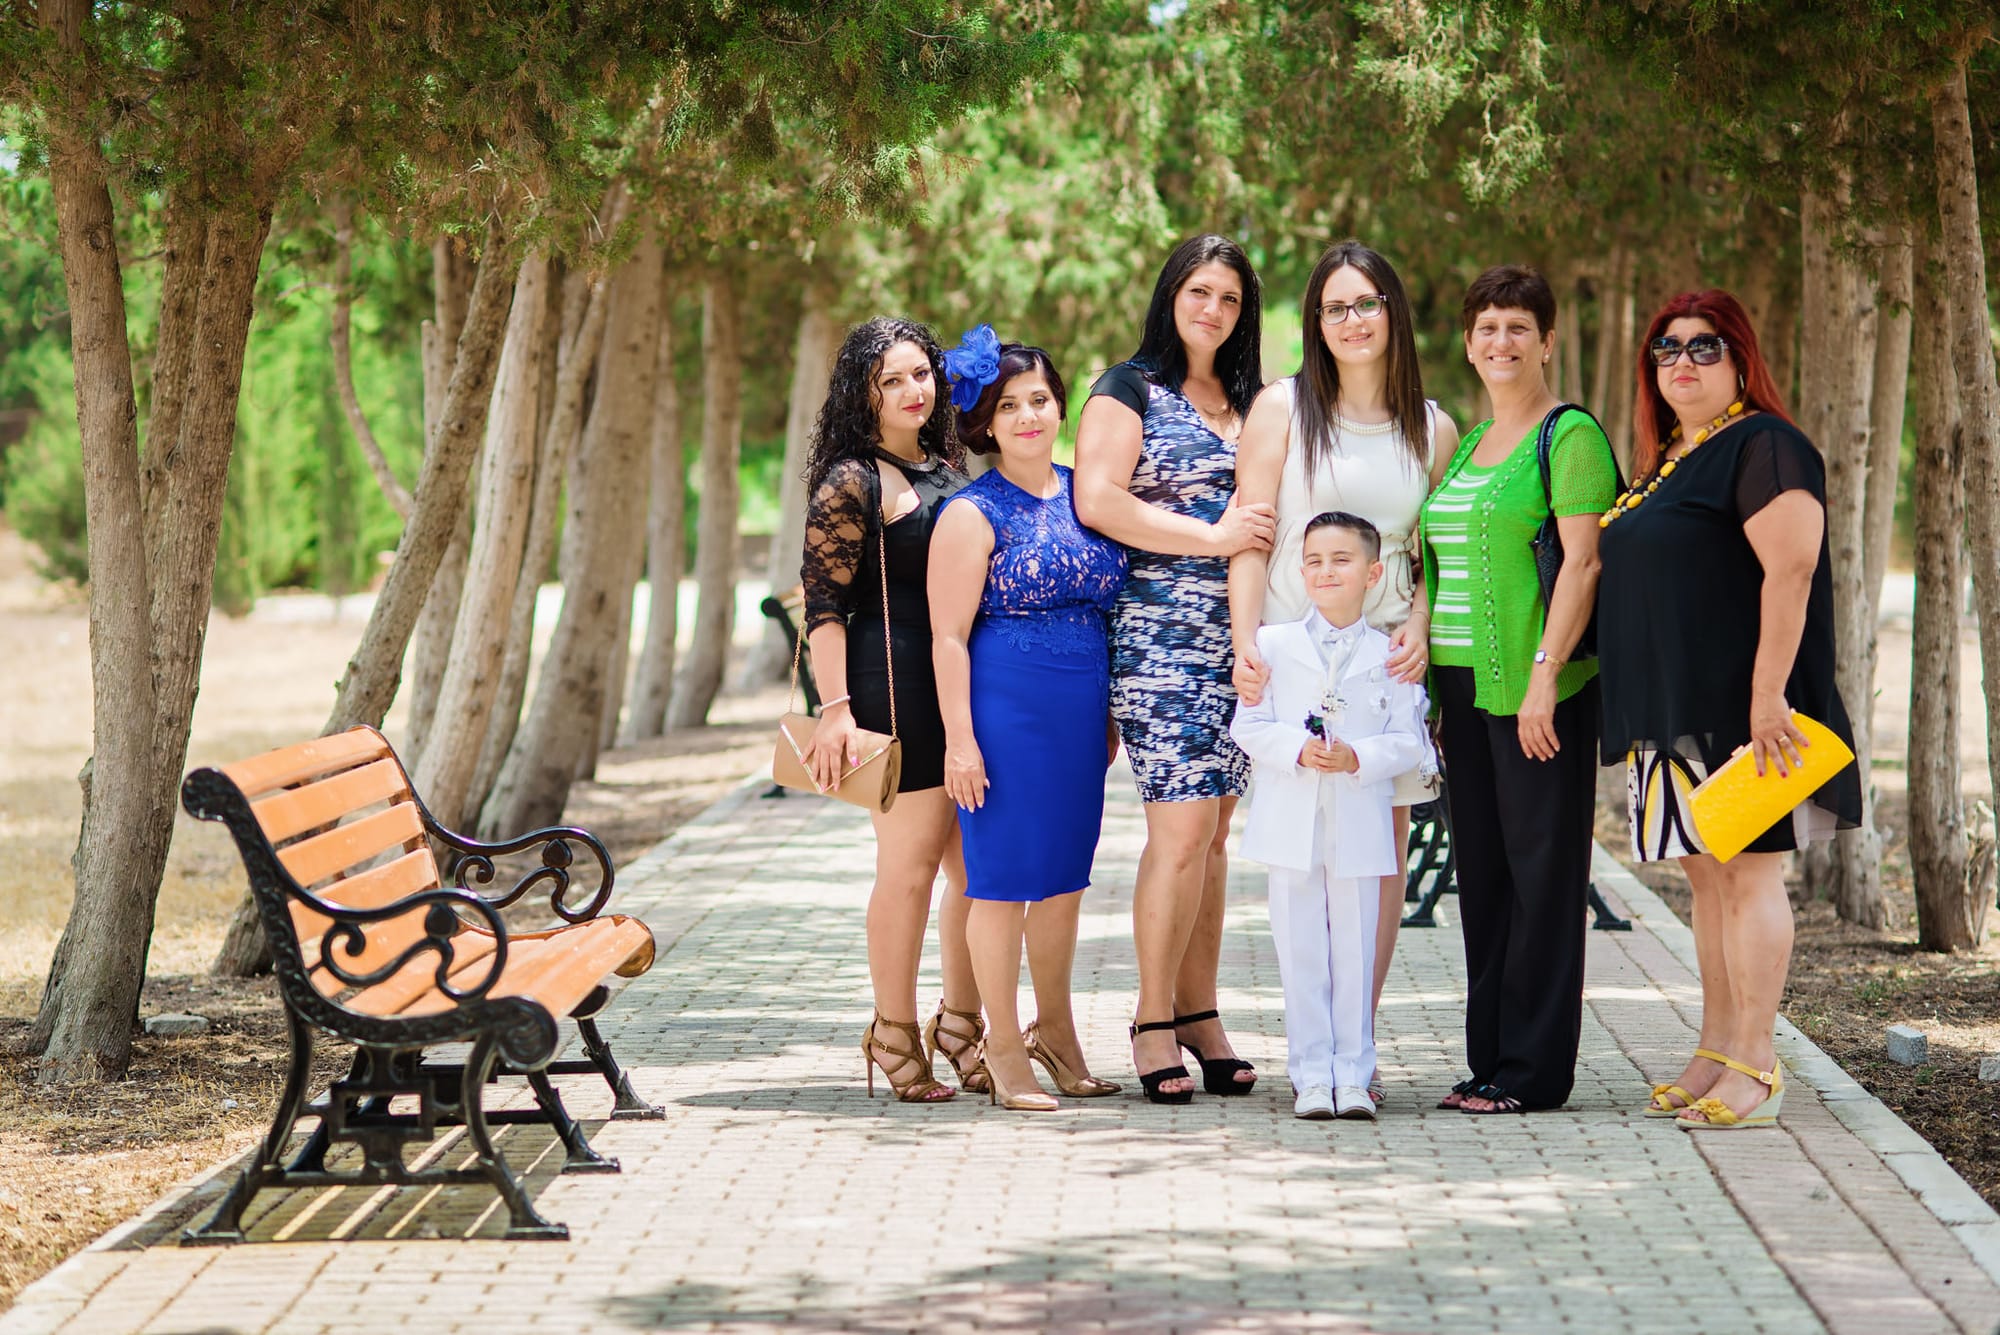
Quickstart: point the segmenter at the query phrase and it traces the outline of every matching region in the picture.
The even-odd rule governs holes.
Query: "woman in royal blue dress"
[[[1030,1061],[1039,1061],[1065,1095],[1092,1097],[1116,1093],[1119,1086],[1090,1077],[1072,1016],[1070,986],[1082,891],[1088,886],[1103,813],[1105,774],[1118,742],[1110,722],[1108,612],[1126,577],[1124,550],[1082,526],[1074,510],[1070,470],[1054,463],[1051,451],[1067,411],[1064,382],[1042,349],[1000,342],[983,325],[947,356],[962,443],[975,453],[999,455],[994,467],[954,495],[936,520],[928,575],[936,680],[946,736],[944,786],[958,807],[971,907],[965,936],[988,1019],[983,1057],[993,1099],[1014,1110],[1054,1110],[1059,1103],[1036,1084]],[[1037,1020],[1022,1032],[1016,1002],[1024,937],[1037,1005]]]

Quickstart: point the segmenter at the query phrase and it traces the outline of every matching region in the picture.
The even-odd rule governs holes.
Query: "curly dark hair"
[[[837,463],[844,459],[872,460],[879,440],[878,399],[874,378],[886,352],[898,343],[910,342],[922,349],[931,365],[935,398],[931,414],[918,435],[925,454],[962,469],[965,456],[957,436],[941,346],[930,327],[903,317],[878,316],[850,329],[837,353],[826,397],[810,434],[804,480],[815,490]]]
[[[1048,352],[1038,347],[1014,343],[1001,345],[998,374],[986,387],[973,407],[956,413],[958,437],[968,452],[984,455],[997,452],[999,447],[990,430],[1003,389],[1009,381],[1026,373],[1040,372],[1056,401],[1060,418],[1067,418],[1067,389]]]

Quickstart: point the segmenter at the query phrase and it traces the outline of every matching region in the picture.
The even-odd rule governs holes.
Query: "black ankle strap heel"
[[[1152,1103],[1166,1105],[1184,1105],[1192,1102],[1193,1091],[1163,1092],[1161,1086],[1168,1081],[1190,1078],[1190,1073],[1184,1065],[1176,1065],[1149,1072],[1140,1072],[1139,1077],[1147,1100]],[[1135,1023],[1129,1026],[1129,1034],[1134,1043],[1141,1033],[1173,1030],[1177,1022],[1170,1020],[1143,1024]]]
[[[1240,1071],[1255,1071],[1253,1063],[1237,1058],[1208,1059],[1192,1044],[1177,1039],[1181,1047],[1193,1055],[1202,1070],[1204,1090],[1211,1095],[1224,1096],[1246,1095],[1254,1089],[1256,1081],[1241,1081],[1235,1078]],[[1171,1023],[1175,1027],[1219,1019],[1219,1011],[1213,1009],[1198,1013],[1176,1017]]]

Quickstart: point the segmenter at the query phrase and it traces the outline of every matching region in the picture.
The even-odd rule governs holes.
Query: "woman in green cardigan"
[[[1471,1073],[1439,1105],[1472,1113],[1513,1113],[1562,1105],[1572,1088],[1581,1027],[1585,932],[1599,725],[1595,659],[1571,659],[1593,609],[1598,575],[1598,518],[1617,496],[1618,470],[1606,436],[1585,411],[1561,411],[1554,420],[1547,491],[1537,463],[1537,439],[1544,421],[1561,407],[1544,377],[1554,343],[1555,297],[1545,279],[1531,268],[1500,266],[1484,271],[1468,290],[1462,312],[1467,357],[1486,386],[1496,416],[1469,431],[1422,513],[1434,698],[1439,705],[1468,977],[1467,1056]],[[1553,512],[1564,551],[1552,598],[1546,608],[1530,542]]]

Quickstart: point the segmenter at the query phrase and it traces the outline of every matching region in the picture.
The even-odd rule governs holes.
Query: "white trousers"
[[[1372,1003],[1375,940],[1379,910],[1379,879],[1329,878],[1322,861],[1305,873],[1276,868],[1269,870],[1269,912],[1283,985],[1289,1080],[1299,1092],[1313,1085],[1364,1087],[1374,1078],[1376,1067]]]

